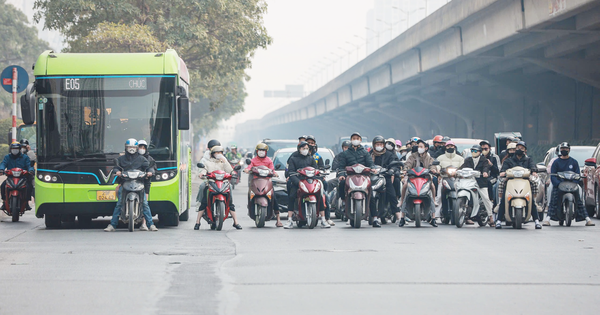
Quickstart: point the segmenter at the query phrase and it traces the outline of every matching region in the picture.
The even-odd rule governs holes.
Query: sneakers
[[[149,229],[149,230],[155,232],[153,231],[158,231],[157,227],[155,225],[151,225]]]
[[[375,228],[381,228],[381,225],[378,219],[377,219],[373,221],[372,227]]]
[[[242,229],[242,227],[239,223],[237,224],[234,223],[233,226],[235,229],[240,230]]]
[[[324,219],[322,219],[321,222],[321,228],[329,228],[331,227],[329,223]]]
[[[545,226],[551,226],[550,222],[548,221],[543,221],[542,225]]]
[[[199,223],[195,224],[194,229],[195,230],[199,230],[199,229],[201,225],[202,224]]]
[[[331,226],[335,226],[335,223],[331,220],[327,220],[327,223]]]
[[[284,229],[292,229],[293,227],[293,222],[292,220],[288,220],[284,225],[284,227],[283,225]]]
[[[589,221],[587,221],[585,225],[586,226],[595,226],[595,222],[594,224],[591,220]]]
[[[141,231],[147,231],[149,230],[147,226],[144,224],[142,224],[139,229]]]
[[[431,219],[429,223],[430,223],[430,225],[434,227],[438,227],[437,223],[437,219],[436,218],[432,218],[434,219]]]
[[[401,218],[398,224],[399,227],[403,227],[406,223],[405,218]]]
[[[497,220],[499,221],[496,221],[495,228],[498,229],[502,229],[502,226],[501,221]]]
[[[535,229],[542,229],[542,225],[538,222],[536,223],[535,224]]]
[[[114,232],[115,230],[115,228],[110,224],[103,230],[106,232]]]

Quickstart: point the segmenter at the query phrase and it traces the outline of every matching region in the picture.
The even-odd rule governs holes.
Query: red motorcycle
[[[307,225],[310,230],[317,226],[318,219],[318,213],[324,209],[325,199],[325,195],[322,191],[323,185],[321,181],[318,177],[321,173],[320,171],[312,167],[306,167],[299,170],[297,173],[300,178],[299,187],[297,193],[297,207],[298,211],[294,218],[299,228]]]
[[[417,167],[407,172],[409,177],[405,200],[406,206],[406,214],[410,219],[415,221],[416,227],[421,227],[421,220],[425,221],[429,220],[428,216],[430,215],[429,211],[431,204],[433,201],[430,196],[432,178],[428,169],[420,167]]]
[[[271,178],[274,174],[272,170],[265,166],[261,165],[262,166],[256,166],[251,168],[248,198],[248,214],[255,222],[257,228],[261,228],[265,226],[265,221],[270,221],[273,216],[274,208],[274,199],[273,197],[274,193]],[[250,164],[249,160],[246,164]]]
[[[356,164],[351,166],[347,166],[345,170],[347,175],[345,185],[346,194],[345,205],[345,212],[350,221],[350,225],[355,228],[361,228],[361,220],[368,220],[369,214],[369,204],[372,193],[372,188],[370,176],[373,170],[361,164]]]
[[[208,201],[206,210],[204,214],[205,218],[211,226],[211,230],[216,230],[220,231],[222,229],[224,220],[229,217],[230,207],[229,207],[231,196],[231,188],[230,181],[236,177],[221,170],[216,170],[204,176],[208,181]],[[199,162],[198,167],[200,168],[204,168],[203,164]],[[241,168],[238,164],[233,170],[238,170]]]
[[[4,201],[5,209],[4,211],[7,215],[12,216],[12,222],[18,222],[21,215],[23,215],[28,204],[27,195],[27,177],[28,171],[18,168],[13,168],[5,172],[7,177],[6,182],[5,200]]]

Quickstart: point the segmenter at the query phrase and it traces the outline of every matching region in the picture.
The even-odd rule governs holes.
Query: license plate
[[[97,199],[97,200],[101,201],[102,200],[116,200],[116,192],[114,191],[96,191]]]

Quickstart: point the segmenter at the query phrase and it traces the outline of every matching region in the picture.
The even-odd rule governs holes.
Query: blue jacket
[[[17,155],[7,154],[0,165],[0,170],[3,170],[15,168],[20,168],[26,170],[31,173],[33,173],[34,169],[31,164],[29,157],[20,153]]]
[[[553,163],[550,171],[553,187],[557,187],[564,180],[555,175],[559,172],[564,172],[571,171],[580,174],[580,169],[577,160],[571,157],[567,158],[569,159],[564,159],[560,158],[556,159]]]

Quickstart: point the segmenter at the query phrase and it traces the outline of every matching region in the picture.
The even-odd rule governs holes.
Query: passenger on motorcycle
[[[210,140],[207,145],[208,150],[205,150],[202,158],[200,162],[204,164],[205,164],[205,162],[210,160],[211,156],[211,152],[210,150],[215,146],[221,146],[221,144],[218,140],[212,139],[214,140]],[[226,161],[227,161],[225,157],[223,155],[223,160]]]
[[[199,178],[207,174],[217,170],[223,171],[233,175],[235,172],[230,164],[223,155],[223,148],[220,146],[214,146],[211,150],[211,156],[209,160],[203,163],[205,167],[200,170]],[[201,219],[208,204],[208,186],[205,185],[202,192],[198,214],[194,230],[199,230],[201,223]],[[241,231],[242,227],[238,222],[235,211],[235,206],[233,202],[232,194],[230,192],[229,201],[230,212],[233,219],[233,227]]]
[[[433,164],[434,159],[427,153],[428,146],[422,139],[415,137],[410,141],[414,140],[418,145],[412,147],[412,152],[407,159],[403,169],[410,170],[415,168],[418,166],[429,169],[432,174],[437,174],[437,168]],[[399,227],[405,226],[405,211],[404,202],[406,194],[408,177],[405,177],[401,194],[400,209],[402,210],[401,215],[401,219],[399,223]],[[430,224],[435,227],[437,227],[435,213],[434,202],[433,202],[430,210],[432,214]],[[431,200],[435,200],[436,192],[435,182],[431,181]]]
[[[287,179],[287,189],[289,198],[288,205],[288,220],[284,227],[285,229],[289,229],[293,228],[293,220],[294,210],[297,204],[296,199],[300,181],[297,171],[308,166],[318,169],[315,159],[310,154],[309,144],[306,142],[300,142],[297,146],[297,151],[292,154],[288,160],[285,175]],[[325,215],[325,211],[321,210],[319,214],[321,218],[321,228],[329,228],[330,224],[326,220]],[[322,202],[323,198],[318,198],[319,202]],[[326,205],[322,205],[321,209],[324,209]],[[322,188],[321,193],[324,192]]]
[[[515,137],[508,137],[506,140],[507,149],[498,154],[501,161],[502,161],[508,156],[510,152],[509,152],[508,148],[511,143],[513,143],[516,145],[520,141],[519,138]]]
[[[458,169],[469,168],[478,171],[482,174],[476,180],[479,187],[479,195],[483,202],[489,218],[489,225],[494,227],[493,214],[492,210],[493,205],[489,198],[488,185],[488,180],[491,166],[489,161],[482,153],[482,147],[479,145],[474,145],[471,149],[471,157],[466,158],[463,165]],[[470,220],[467,220],[466,223],[471,225],[475,223]]]
[[[482,155],[488,159],[490,166],[490,174],[488,180],[488,191],[490,200],[495,203],[497,202],[495,199],[497,188],[497,179],[499,175],[501,166],[500,158],[495,154],[491,152],[491,146],[489,141],[484,140],[479,143],[482,149]]]
[[[429,148],[429,153],[431,157],[435,159],[444,154],[445,152],[445,144],[442,140],[444,138],[440,135],[438,135],[433,138],[433,144],[434,145]]]
[[[306,142],[307,136],[305,135],[303,135],[298,138],[299,143],[304,142]]]
[[[144,140],[140,140],[138,143],[138,153],[143,156],[148,160],[149,164],[147,171],[149,173],[149,177],[144,181],[145,195],[145,199],[142,205],[145,213],[144,218],[140,227],[140,231],[147,231],[149,227],[153,225],[152,223],[148,225],[145,218],[148,216],[152,217],[149,205],[148,200],[151,184],[151,178],[156,174],[157,168],[155,160],[149,155],[147,142]]]
[[[149,166],[149,163],[147,159],[138,153],[138,141],[130,137],[125,143],[125,154],[121,156],[116,160],[116,164],[112,171],[119,177],[121,176],[122,172],[133,170],[137,170],[147,172],[147,176],[151,176],[153,174],[148,170]],[[103,230],[107,232],[114,232],[117,226],[122,207],[122,187],[118,186],[118,198],[110,224]],[[153,223],[151,214],[150,214],[148,206],[147,211],[143,210],[143,215],[147,224],[151,231],[159,231]],[[146,194],[144,194],[143,209],[147,205]]]
[[[499,156],[501,162],[501,166],[502,166],[507,159],[511,158],[515,155],[517,144],[512,142],[507,145],[507,149],[504,151],[502,151],[507,153],[504,156],[504,157]],[[501,170],[502,167],[500,167]]]
[[[332,164],[332,168],[330,168],[334,171],[338,169],[339,163],[339,158],[341,154],[349,148],[351,144],[349,140],[344,140],[341,145],[342,151],[334,157]],[[329,193],[335,188],[339,186],[339,179],[336,177],[328,181],[327,185],[328,187],[327,192]],[[334,221],[328,222],[328,223],[333,226],[336,224],[330,224]],[[333,200],[330,200],[330,204],[331,202]],[[339,193],[338,191],[338,195],[339,197]]]
[[[382,167],[388,169],[391,163],[399,161],[394,151],[395,145],[394,139],[389,139],[384,142],[384,138],[381,136],[377,136],[373,138],[372,144],[374,149],[371,154],[373,159],[374,164]],[[386,185],[386,190],[387,202],[388,202],[392,212],[400,220],[400,215],[398,205],[398,201],[393,183],[396,177],[392,175],[385,175]],[[371,213],[377,213],[377,206],[374,200],[371,197],[370,204]],[[373,227],[381,227],[379,220],[375,219],[373,221]],[[393,166],[394,171],[398,171],[397,166]]]
[[[580,169],[577,160],[569,156],[570,150],[570,146],[568,142],[564,142],[559,145],[560,149],[560,158],[554,161],[550,170],[552,186],[557,188],[564,179],[559,178],[557,174],[560,172],[566,172],[570,171],[580,175]],[[564,194],[558,189],[553,189],[550,205],[548,212],[550,219],[554,221],[559,221],[557,214],[560,209],[561,201]],[[580,189],[578,194],[575,195],[576,203],[576,222],[586,220],[586,226],[596,226],[590,219],[583,203]]]
[[[399,149],[400,157],[400,161],[406,161],[408,154],[409,148],[408,150],[407,146],[401,146]]]
[[[537,168],[531,158],[527,156],[527,147],[525,141],[518,141],[515,152],[513,156],[510,156],[510,145],[507,150],[507,157],[503,163],[500,175],[501,179],[499,184],[498,193],[500,200],[498,206],[498,210],[496,224],[496,229],[502,229],[501,222],[505,215],[505,198],[503,198],[504,191],[504,187],[506,183],[506,179],[505,178],[507,170],[518,166],[530,170],[531,174],[530,178],[530,182],[532,194],[532,200],[535,200],[538,190],[537,182],[536,184],[533,178],[537,177]],[[532,202],[532,208],[531,213],[532,217],[535,221],[535,228],[541,230],[542,226],[539,221],[539,217],[536,202]]]
[[[244,171],[245,173],[249,174],[252,168],[258,166],[265,166],[271,170],[274,171],[274,167],[273,162],[267,155],[267,153],[269,148],[267,144],[263,143],[258,143],[255,148],[255,154],[254,158],[252,158],[251,162]],[[282,227],[283,225],[280,219],[280,214],[278,209],[279,209],[277,201],[275,194],[273,194],[274,204],[275,205],[273,210],[276,215],[277,220],[276,227]],[[275,178],[280,176],[275,172],[272,173]]]
[[[12,142],[9,148],[10,153],[5,156],[3,160],[0,164],[0,174],[4,174],[5,170],[9,170],[15,168],[20,168],[27,171],[31,174],[34,174],[34,169],[28,156],[21,153],[21,145],[17,142]],[[6,179],[0,186],[2,201],[2,205],[0,209],[5,210],[4,199],[5,201],[6,187]],[[31,193],[28,184],[27,195],[29,198]],[[26,206],[26,210],[32,210],[28,203]]]

